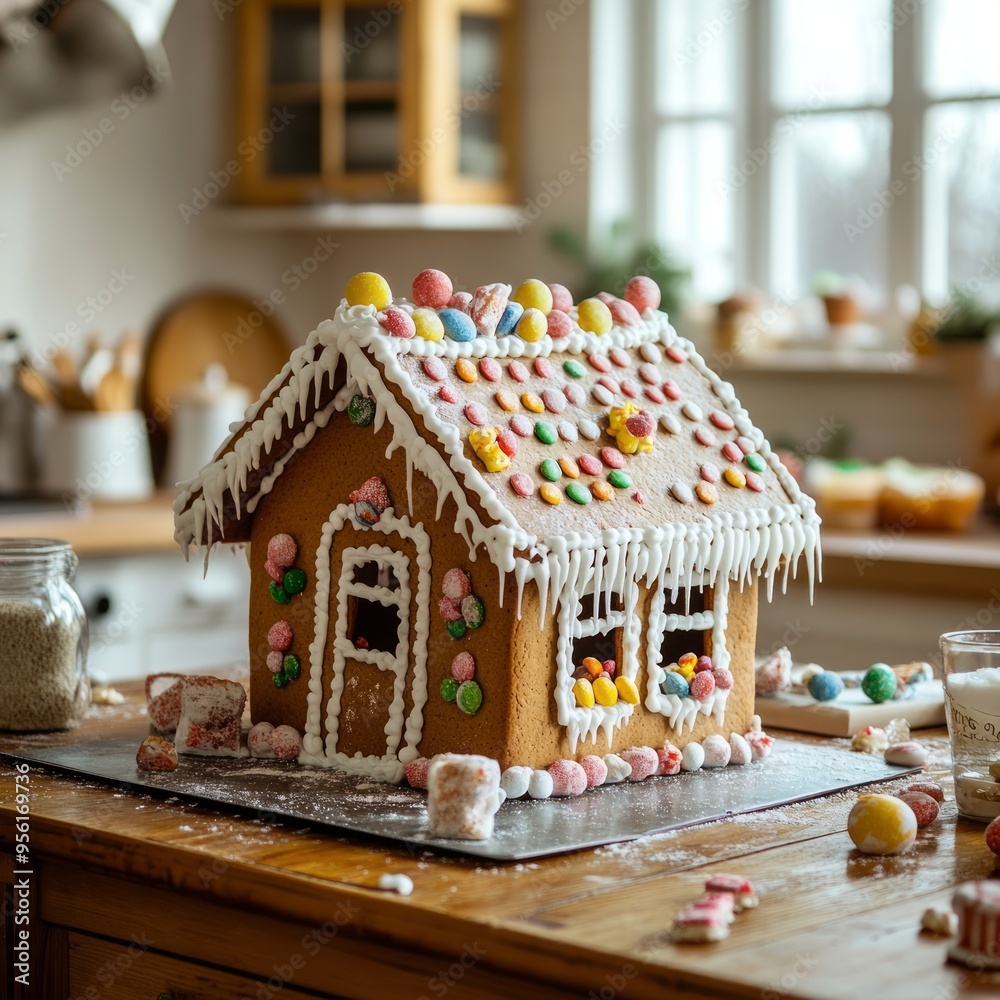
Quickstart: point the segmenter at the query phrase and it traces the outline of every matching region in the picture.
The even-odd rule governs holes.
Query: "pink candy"
[[[712,675],[714,679],[715,686],[718,690],[723,691],[731,690],[734,684],[734,679],[732,674],[727,667],[714,667],[712,671]]]
[[[654,364],[648,362],[641,365],[638,370],[639,377],[645,382],[651,385],[659,385],[662,380],[661,374]]]
[[[755,761],[764,759],[769,755],[775,741],[774,738],[763,732],[758,730],[749,732],[744,735],[744,739],[750,747]]]
[[[248,735],[247,740],[248,747],[251,757],[274,757],[269,740],[274,728],[272,724],[265,722],[260,722],[253,726]]]
[[[438,393],[439,397],[445,402],[455,404],[459,402],[459,395],[451,386],[443,385],[439,388]]]
[[[715,446],[717,440],[713,432],[708,427],[696,427],[693,432],[694,439],[701,445],[707,447]]]
[[[581,470],[586,474],[596,476],[601,474],[603,470],[602,464],[595,456],[588,454],[583,454],[577,458],[577,462]]]
[[[266,664],[270,672],[276,674],[282,671],[283,665],[283,653],[279,650],[271,650],[266,657]]]
[[[759,475],[751,471],[749,471],[745,474],[746,484],[749,489],[754,492],[763,492],[765,488],[765,484]]]
[[[491,382],[498,382],[502,377],[502,369],[498,362],[492,358],[483,358],[478,365],[481,373],[485,379]]]
[[[718,468],[714,463],[709,462],[701,465],[699,470],[702,479],[710,483],[717,483],[720,477],[720,472]]]
[[[294,564],[297,554],[297,544],[289,534],[281,533],[273,536],[268,543],[267,550],[267,560],[279,567],[286,568]]]
[[[667,357],[672,361],[679,364],[684,363],[686,359],[686,354],[682,349],[676,346],[666,347],[664,352]]]
[[[413,281],[412,295],[415,305],[438,309],[448,306],[453,294],[453,285],[450,278],[444,272],[434,269],[426,269],[418,274]]]
[[[697,658],[697,661],[694,670],[696,674],[707,670],[709,671],[713,669],[713,664],[711,658],[706,655],[702,655]]]
[[[612,297],[605,303],[607,304],[614,323],[619,325],[630,326],[638,324],[641,320],[640,315],[634,305],[626,300]]]
[[[438,608],[441,617],[447,624],[463,618],[458,602],[445,597],[439,601]]]
[[[1000,816],[990,822],[985,831],[985,841],[989,850],[996,855],[1000,855]]]
[[[609,351],[609,357],[613,364],[622,368],[629,368],[632,359],[629,354],[622,349],[617,347]]]
[[[719,429],[724,430],[731,430],[734,426],[734,421],[726,412],[715,410],[710,413],[710,421]]]
[[[690,692],[692,697],[699,701],[705,701],[714,691],[716,686],[714,677],[712,672],[704,671],[695,675],[690,684]]]
[[[510,419],[509,426],[513,433],[520,437],[527,438],[533,434],[533,425],[531,421],[522,414],[514,414]]]
[[[674,775],[680,772],[682,760],[682,752],[677,748],[668,742],[663,748],[658,748],[656,751],[659,763],[656,773],[658,775]]]
[[[557,283],[549,284],[549,289],[552,295],[553,305],[551,309],[567,314],[574,304],[572,295],[566,287]],[[549,315],[549,331],[551,334],[551,312]]]
[[[734,463],[738,463],[742,461],[744,457],[743,452],[735,442],[726,442],[722,447],[722,452],[725,457]]]
[[[666,401],[666,398],[661,390],[655,386],[645,386],[644,393],[652,402],[663,405]]]
[[[487,421],[488,417],[488,413],[484,406],[477,402],[473,402],[466,405],[465,410],[465,415],[469,422],[477,426],[483,426]]]
[[[424,757],[420,757],[405,765],[404,772],[408,783],[411,787],[419,789],[426,789],[430,760]]]
[[[297,759],[301,751],[302,746],[300,733],[291,726],[283,725],[275,728],[270,735],[268,741],[275,758],[288,761]]]
[[[556,414],[560,414],[565,410],[567,403],[565,395],[556,389],[552,388],[548,388],[543,391],[541,396],[544,406],[548,411]]]
[[[939,803],[943,803],[944,799],[944,795],[942,787],[937,782],[917,782],[908,786],[905,790],[907,792],[921,792],[929,796]]]
[[[680,399],[681,395],[680,387],[672,380],[667,379],[662,385],[661,388],[665,396],[671,400],[676,401]]]
[[[443,362],[437,357],[427,357],[422,361],[422,366],[426,375],[433,380],[439,382],[443,381],[447,376],[447,369]]]
[[[624,457],[619,450],[609,446],[605,446],[600,449],[600,456],[602,461],[608,466],[613,469],[623,469],[625,465]]]
[[[516,360],[511,360],[508,365],[508,373],[516,382],[523,383],[529,380],[530,374],[525,365]]]
[[[533,495],[535,488],[534,484],[530,477],[524,473],[516,473],[510,477],[509,482],[515,493],[522,497],[529,497]]]
[[[620,755],[623,760],[631,766],[632,770],[628,778],[629,781],[641,781],[656,773],[660,765],[659,757],[655,749],[643,746],[635,747],[622,751]]]
[[[268,632],[268,643],[271,649],[277,651],[286,651],[291,645],[294,633],[291,626],[286,620],[281,620],[272,625]]]
[[[465,292],[457,292],[452,297],[448,304],[449,307],[465,313],[469,314],[471,309],[473,297],[471,293]]]
[[[442,580],[442,592],[445,597],[457,602],[472,594],[471,580],[468,573],[458,567],[447,570]]]
[[[451,673],[453,678],[461,683],[473,679],[475,674],[476,664],[475,659],[471,653],[463,651],[456,655],[453,660],[451,666]]]
[[[607,357],[595,353],[588,356],[588,360],[590,364],[595,370],[606,373],[611,371],[611,363]]]
[[[547,316],[547,334],[554,339],[562,339],[569,336],[572,332],[572,321],[567,312],[554,308]]]
[[[588,778],[587,773],[581,764],[573,760],[564,759],[555,762],[547,768],[548,774],[552,777],[553,787],[552,796],[557,797],[574,796],[582,793],[588,786]]]
[[[633,414],[626,419],[626,428],[631,435],[638,438],[646,437],[654,433],[656,426],[654,419],[645,411],[641,411]]]
[[[281,566],[269,559],[264,562],[265,571],[271,579],[280,584],[284,581],[284,571]]]
[[[415,334],[415,324],[410,314],[398,307],[390,307],[378,314],[378,322],[390,335],[406,339],[414,338]]]
[[[613,394],[617,394],[621,392],[621,387],[619,382],[614,378],[609,375],[603,375],[598,380],[598,384],[603,386],[609,390]]]
[[[555,371],[551,362],[547,358],[541,357],[537,357],[533,363],[533,367],[537,375],[542,378],[549,378],[553,376]]]
[[[580,761],[580,765],[583,769],[585,773],[587,781],[587,787],[596,787],[602,785],[607,778],[608,770],[607,765],[601,757],[594,755],[587,755]]]
[[[629,281],[625,289],[624,298],[641,314],[647,309],[657,309],[661,301],[661,295],[659,287],[651,278],[644,276],[636,276]]]
[[[572,405],[579,406],[583,405],[586,400],[586,395],[583,389],[578,385],[574,383],[568,383],[563,390],[567,399]]]

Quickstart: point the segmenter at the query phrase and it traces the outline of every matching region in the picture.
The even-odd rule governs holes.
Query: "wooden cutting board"
[[[893,718],[905,718],[913,729],[940,726],[946,722],[942,681],[936,679],[915,686],[914,697],[877,704],[871,702],[859,688],[848,688],[834,701],[820,703],[807,694],[784,692],[771,696],[757,696],[755,706],[764,728],[778,728],[819,735],[848,737],[867,726],[884,727]]]

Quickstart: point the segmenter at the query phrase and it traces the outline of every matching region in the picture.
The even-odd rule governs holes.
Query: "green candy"
[[[283,670],[273,675],[273,682],[276,688],[280,688],[284,687],[288,680]]]
[[[622,470],[614,469],[608,474],[608,480],[612,486],[620,489],[624,489],[628,488],[632,485],[631,480],[627,473]]]
[[[592,496],[589,490],[581,484],[576,482],[571,482],[566,487],[565,491],[570,500],[578,504],[583,505],[587,504],[591,501]]]
[[[745,456],[746,465],[752,470],[756,472],[763,472],[766,466],[764,461],[757,453],[750,453]]]
[[[898,682],[896,674],[886,663],[876,663],[870,667],[863,677],[861,685],[862,691],[872,702],[879,704],[887,701],[892,698],[895,693]]]
[[[456,701],[456,697],[460,686],[458,681],[453,678],[449,677],[441,681],[440,690],[442,698],[447,702],[452,703]]]
[[[291,654],[287,654],[283,659],[283,672],[288,680],[299,678],[301,670],[301,664],[298,656]]]
[[[373,422],[376,411],[376,401],[371,397],[356,393],[351,399],[348,405],[348,414],[351,421],[357,427],[367,427]]]
[[[304,571],[298,568],[289,569],[284,575],[283,587],[286,592],[291,595],[298,594],[304,590],[306,583],[306,575]]]
[[[574,378],[582,378],[586,373],[586,369],[577,361],[570,359],[565,362],[563,367],[568,376]]]
[[[555,443],[558,437],[556,430],[548,423],[544,421],[537,421],[534,428],[535,437],[541,442],[545,444],[551,444]]]
[[[287,604],[289,601],[289,594],[282,586],[272,580],[269,584],[269,592],[272,599],[279,604]]]
[[[540,465],[539,470],[544,478],[552,482],[556,482],[561,478],[562,472],[560,467],[556,461],[550,458],[546,458]]]
[[[457,689],[456,700],[459,708],[466,714],[474,715],[482,705],[483,697],[482,689],[473,679],[462,683]]]
[[[460,639],[465,635],[467,628],[466,623],[464,619],[459,619],[455,621],[447,623],[447,630],[452,639]]]

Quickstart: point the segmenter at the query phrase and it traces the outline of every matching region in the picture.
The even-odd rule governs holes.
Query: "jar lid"
[[[46,569],[54,571],[69,572],[74,571],[76,564],[76,557],[69,542],[59,539],[28,537],[0,537],[0,574],[5,570],[36,569]]]

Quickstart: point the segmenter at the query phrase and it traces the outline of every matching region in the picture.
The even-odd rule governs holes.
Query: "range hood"
[[[44,0],[27,3],[23,0],[0,0],[0,125],[15,122],[49,110],[111,99],[136,87],[154,91],[168,72],[161,39],[176,0]]]

